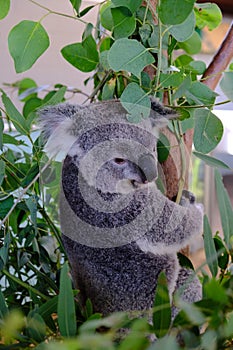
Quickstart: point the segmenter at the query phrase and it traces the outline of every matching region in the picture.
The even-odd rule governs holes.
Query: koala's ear
[[[158,99],[151,97],[151,108],[150,119],[153,127],[161,128],[166,126],[168,124],[169,120],[177,118],[178,116],[175,111],[169,108],[163,106],[158,100]]]
[[[42,131],[42,136],[46,143],[45,148],[46,153],[51,157],[55,156],[61,152],[66,154],[76,139],[76,137],[71,133],[74,117],[79,111],[82,107],[76,105],[66,104],[60,104],[55,106],[47,106],[40,109],[37,111],[39,125]]]

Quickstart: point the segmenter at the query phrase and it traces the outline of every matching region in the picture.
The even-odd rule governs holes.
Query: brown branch
[[[213,90],[215,89],[221,77],[223,71],[226,69],[233,57],[233,21],[231,25],[231,26],[224,40],[209,66],[206,70],[202,78],[202,82]]]
[[[230,62],[233,57],[233,22],[224,40],[215,56],[213,57],[212,61],[206,70],[202,78],[202,82],[214,91],[221,77],[222,73],[226,68]],[[178,144],[174,137],[166,135],[169,137],[170,142],[173,146],[170,153],[168,160],[162,164],[162,167],[165,175],[167,191],[167,196],[171,198],[177,195],[178,187],[180,176],[181,163],[180,158],[178,147],[173,147]],[[187,170],[185,183],[185,187],[187,190],[189,181],[188,180],[189,174],[188,172],[190,157],[192,149],[192,145],[194,130],[190,129],[185,133],[184,137],[184,141],[186,148],[186,160]]]

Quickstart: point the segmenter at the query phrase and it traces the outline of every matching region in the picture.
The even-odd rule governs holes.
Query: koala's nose
[[[144,154],[139,158],[138,165],[143,172],[146,178],[146,180],[150,182],[156,179],[158,175],[157,169],[157,165],[155,159],[152,154],[147,153],[149,154]]]

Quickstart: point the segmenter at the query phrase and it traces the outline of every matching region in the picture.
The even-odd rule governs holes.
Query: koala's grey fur
[[[165,197],[156,187],[154,181],[157,175],[156,133],[165,120],[173,116],[170,110],[152,100],[150,118],[136,125],[127,122],[125,111],[119,101],[109,101],[83,106],[64,104],[44,108],[40,113],[40,119],[45,137],[48,141],[46,148],[53,155],[58,151],[63,151],[67,154],[63,164],[60,217],[64,243],[70,262],[74,284],[79,289],[83,303],[87,298],[91,299],[95,311],[106,315],[114,311],[144,310],[152,308],[158,277],[161,271],[166,271],[170,294],[182,287],[182,299],[192,302],[201,299],[201,286],[191,270],[180,268],[176,253],[187,245],[191,239],[202,231],[202,214],[196,207],[193,199],[182,198],[182,205],[177,204]],[[84,203],[78,180],[82,158],[102,141],[127,140],[126,144],[114,142],[114,159],[109,159],[99,167],[95,179],[95,185],[88,177],[93,170],[95,161],[85,169],[87,179],[83,180],[84,185],[96,192],[87,192],[87,202]],[[125,183],[133,191],[132,198],[127,207],[114,213],[106,209],[123,196]],[[132,239],[121,237],[123,244],[118,243],[118,237],[114,237],[115,229],[135,221],[136,225],[132,226]],[[98,211],[90,205],[93,193],[99,195],[105,209]],[[96,227],[102,232],[111,232],[108,236],[103,235],[99,238],[89,236],[88,227]],[[136,142],[146,149],[147,153],[138,157],[135,150],[135,144],[130,142]],[[145,207],[148,211],[148,220],[136,221]],[[149,181],[152,188],[149,199],[147,195],[148,191],[146,186]],[[78,226],[82,219],[86,226]]]

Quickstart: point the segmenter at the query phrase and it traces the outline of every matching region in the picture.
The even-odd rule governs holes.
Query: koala
[[[62,151],[64,158],[61,177],[60,204],[60,217],[62,237],[71,267],[73,282],[76,288],[80,290],[80,297],[83,304],[90,297],[95,312],[101,312],[104,316],[116,311],[149,310],[153,304],[159,274],[164,271],[167,278],[170,295],[180,290],[182,299],[189,302],[194,302],[201,299],[201,286],[193,271],[179,266],[177,252],[188,244],[202,231],[202,213],[196,205],[193,196],[183,195],[180,205],[170,200],[157,188],[155,181],[158,175],[157,152],[158,129],[165,125],[169,119],[175,117],[173,112],[152,99],[151,104],[150,117],[135,125],[127,121],[127,113],[118,100],[99,102],[84,106],[65,104],[45,107],[39,111],[40,124],[46,141],[45,149],[52,157]]]

